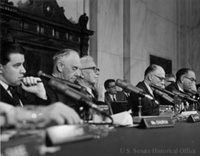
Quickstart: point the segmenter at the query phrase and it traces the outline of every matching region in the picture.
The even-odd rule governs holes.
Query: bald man
[[[143,81],[138,83],[136,86],[137,87],[142,89],[144,93],[149,95],[157,100],[158,100],[158,97],[154,93],[150,86],[152,85],[152,84],[162,88],[164,87],[165,79],[165,73],[164,69],[160,66],[153,64],[146,68],[144,75],[144,79]],[[150,116],[153,115],[159,115],[159,105],[157,102],[153,101],[150,100],[146,98],[142,98],[141,101],[142,108],[141,110],[141,114],[144,115]],[[139,112],[138,106],[139,104],[138,95],[131,93],[129,100],[132,104],[132,110],[134,114],[134,115],[138,115],[138,110]]]

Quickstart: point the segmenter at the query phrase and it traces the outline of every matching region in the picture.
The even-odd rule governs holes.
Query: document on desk
[[[133,119],[129,112],[125,111],[124,112],[118,113],[111,116],[112,117],[114,122],[112,123],[119,126],[134,127],[138,126],[138,124],[133,124]]]

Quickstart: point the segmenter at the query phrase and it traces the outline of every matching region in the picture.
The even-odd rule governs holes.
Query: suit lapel
[[[153,97],[155,96],[153,95],[152,94],[149,90],[144,82],[142,84],[145,89],[145,90],[147,93],[148,94],[152,96]]]
[[[6,102],[6,103],[14,105],[15,103],[13,99],[5,89],[0,85],[1,93],[1,100],[2,102]]]

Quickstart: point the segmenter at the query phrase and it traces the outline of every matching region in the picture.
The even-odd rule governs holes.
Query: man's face
[[[188,73],[182,76],[183,89],[186,90],[190,90],[191,89],[194,84],[195,86],[196,81],[196,77],[194,72],[193,71],[189,71]]]
[[[80,62],[80,58],[77,54],[72,52],[72,53],[69,54],[69,56],[64,56],[62,59],[62,67],[63,65],[62,69],[63,67],[62,74],[62,78],[71,82],[73,82],[77,79],[76,78],[80,76],[80,69],[81,65]]]
[[[111,95],[113,95],[117,93],[117,89],[115,83],[116,82],[110,82],[108,87],[107,90]]]
[[[159,67],[149,75],[151,75],[151,83],[159,87],[164,88],[164,86],[165,80],[164,82],[165,78],[165,70],[164,72],[163,68]]]
[[[95,84],[98,82],[99,76],[99,70],[94,62],[95,61],[89,61],[91,62],[87,62],[87,65],[86,63],[85,67],[82,68],[82,73],[84,77],[84,80],[90,84],[94,85]]]
[[[0,79],[4,82],[9,85],[14,86],[20,85],[21,80],[23,79],[24,75],[26,72],[26,71],[23,65],[24,61],[25,61],[24,56],[24,55],[17,53],[12,53],[14,54],[10,54],[10,61],[5,65],[1,65],[0,74]]]

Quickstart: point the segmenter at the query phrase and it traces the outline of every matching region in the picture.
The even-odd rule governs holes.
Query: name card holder
[[[193,122],[191,123],[200,122],[200,118],[199,114],[192,114],[187,118],[187,122]]]
[[[53,126],[46,129],[46,142],[47,146],[59,145],[60,144],[67,143],[84,140],[93,139],[94,137],[94,133],[93,135],[91,128],[90,130],[90,126],[86,125],[60,125],[58,126]]]
[[[150,117],[146,118],[144,117],[141,122],[139,126],[139,128],[149,128],[147,129],[156,128],[163,128],[170,127],[174,127],[174,123],[170,117]]]

